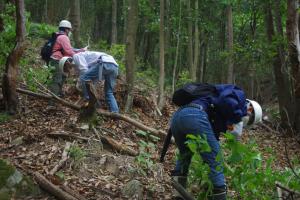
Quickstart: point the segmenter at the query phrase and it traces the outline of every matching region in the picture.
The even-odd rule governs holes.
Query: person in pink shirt
[[[71,34],[72,27],[71,23],[67,20],[62,20],[59,24],[59,31],[55,34],[57,34],[57,38],[55,43],[53,47],[52,54],[50,58],[49,64],[52,71],[52,80],[49,86],[49,88],[52,92],[58,96],[63,97],[63,93],[62,88],[66,77],[63,72],[63,71],[64,70],[59,67],[59,61],[64,57],[68,57],[72,58],[74,54],[85,51],[85,49],[74,49],[71,45],[71,43],[69,37]],[[49,104],[54,104],[51,102],[49,102]]]

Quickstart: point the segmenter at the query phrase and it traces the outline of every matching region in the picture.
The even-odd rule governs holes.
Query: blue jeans
[[[188,134],[201,135],[206,135],[207,141],[211,148],[211,152],[204,152],[200,154],[204,162],[208,164],[210,168],[210,172],[209,177],[215,187],[225,186],[225,178],[223,173],[223,169],[220,162],[216,162],[216,157],[220,150],[220,146],[218,141],[215,136],[210,123],[207,116],[206,112],[198,108],[192,107],[184,107],[186,108],[181,108],[176,112],[174,114],[171,120],[171,130],[174,137],[175,138],[175,142],[179,150],[180,155],[180,159],[176,161],[176,165],[174,173],[177,174],[187,175],[192,156],[192,153],[189,149],[185,143],[187,141],[186,137]]]
[[[83,93],[85,99],[89,99],[89,97],[86,86],[85,82],[88,81],[94,81],[101,80],[103,75],[105,81],[104,86],[105,98],[106,102],[108,105],[111,112],[113,112],[118,113],[119,111],[118,105],[113,93],[116,82],[116,78],[118,74],[118,67],[113,64],[109,63],[98,63],[90,67],[84,74],[80,75],[80,79],[82,87]],[[102,74],[100,73],[98,72],[102,72]]]

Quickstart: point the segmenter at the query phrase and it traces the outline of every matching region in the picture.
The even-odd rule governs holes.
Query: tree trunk
[[[176,80],[176,72],[178,60],[180,44],[181,27],[181,11],[182,13],[181,5],[181,1],[179,1],[179,13],[178,30],[177,39],[176,50],[175,59],[172,76],[172,94],[173,94],[175,90]]]
[[[227,10],[227,27],[228,45],[228,50],[229,54],[228,61],[228,68],[227,79],[227,83],[233,83],[234,75],[234,71],[233,54],[233,29],[232,12],[232,6],[229,4],[227,7],[226,12]]]
[[[75,47],[80,48],[82,45],[80,39],[80,22],[81,24],[80,17],[80,0],[70,0],[71,9],[70,10],[70,19],[72,23],[72,30],[74,37]]]
[[[16,44],[14,48],[10,54],[9,55],[6,62],[5,72],[3,75],[3,84],[2,82],[3,87],[2,89],[4,102],[5,104],[6,112],[7,110],[10,114],[14,114],[17,112],[18,108],[18,101],[17,94],[16,90],[17,86],[18,66],[17,66],[22,55],[25,47],[24,41],[25,41],[26,30],[25,23],[25,8],[24,1],[22,0],[16,0]]]
[[[129,3],[127,19],[127,26],[126,47],[125,63],[126,71],[126,80],[127,86],[126,90],[127,92],[125,108],[125,112],[129,112],[132,106],[133,98],[134,75],[135,69],[135,54],[136,35],[138,23],[138,0],[128,0]]]
[[[285,62],[283,56],[283,48],[282,44],[277,44],[277,53],[273,59],[273,68],[274,72],[277,91],[277,95],[279,104],[279,108],[281,120],[281,125],[284,129],[288,128],[289,124],[288,124],[290,116],[290,110],[289,106],[291,103],[291,95],[288,83],[285,79],[287,79],[288,74],[286,72],[285,66]],[[267,27],[266,28],[268,40],[270,45],[272,45],[272,42],[275,36],[274,25],[274,21],[273,19],[271,5],[268,0],[265,7],[265,19]],[[275,4],[275,17],[276,21],[277,33],[279,37],[283,37],[283,32],[282,28],[281,15],[279,7],[280,3],[280,0],[276,0]]]
[[[288,0],[287,3],[287,16],[286,29],[288,44],[288,49],[290,65],[291,65],[292,74],[294,90],[294,106],[293,110],[295,111],[294,117],[293,124],[294,129],[298,132],[300,131],[300,82],[299,49],[299,41],[298,20],[299,16],[298,11],[298,0]]]
[[[200,45],[200,64],[199,69],[197,73],[198,74],[197,79],[199,82],[203,82],[204,78],[204,69],[206,61],[206,41],[204,41],[204,38]]]
[[[112,25],[111,40],[111,45],[116,44],[117,42],[117,0],[112,0]]]
[[[160,0],[160,25],[159,44],[160,49],[159,64],[160,68],[159,79],[159,87],[158,104],[158,108],[161,109],[163,108],[164,104],[164,87],[165,71],[164,60],[165,56],[164,41],[165,43],[164,34],[164,0]]]
[[[192,80],[195,81],[196,81],[197,77],[197,72],[199,60],[199,55],[200,37],[199,31],[198,20],[198,16],[196,16],[194,28],[195,28],[195,34],[194,36],[195,40],[194,49],[194,53],[193,70],[193,75]],[[199,12],[198,7],[199,7],[198,0],[195,0],[195,12],[197,13]]]
[[[194,69],[193,60],[193,32],[192,21],[192,17],[191,0],[188,0],[187,3],[188,20],[187,24],[188,22],[188,54],[187,58],[188,60],[187,62],[189,66],[188,66],[190,75],[190,79],[191,78],[193,82],[194,81],[196,80],[196,76],[195,75],[196,69]]]

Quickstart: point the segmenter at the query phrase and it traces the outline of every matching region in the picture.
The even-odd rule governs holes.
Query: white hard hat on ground
[[[65,73],[64,70],[64,66],[66,62],[70,62],[71,63],[72,62],[72,58],[70,57],[64,57],[60,59],[59,64],[59,68],[60,72],[64,74]]]
[[[67,20],[62,20],[61,22],[60,20],[59,27],[62,27],[72,29],[72,27],[71,23]]]
[[[256,101],[247,99],[247,116],[243,117],[243,121],[245,125],[250,125],[255,124],[262,121],[262,109],[261,107]]]

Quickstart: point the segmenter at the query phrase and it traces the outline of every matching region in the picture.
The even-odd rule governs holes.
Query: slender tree
[[[9,55],[6,62],[5,71],[2,82],[3,88],[2,88],[4,103],[5,103],[5,107],[8,113],[13,114],[17,113],[18,107],[18,101],[16,89],[17,88],[18,66],[19,61],[23,53],[25,46],[24,44],[26,31],[25,22],[25,9],[24,0],[17,0],[15,1],[16,5],[16,42],[15,46],[12,51]]]
[[[182,11],[181,4],[181,0],[179,2],[179,14],[178,29],[176,37],[177,36],[176,50],[175,59],[173,70],[172,81],[172,92],[173,94],[175,90],[176,80],[176,73],[178,61],[179,53],[180,44],[181,28],[181,15]]]
[[[158,104],[157,104],[159,109],[162,109],[164,105],[164,90],[165,72],[165,64],[164,60],[165,56],[164,42],[165,44],[164,33],[165,35],[164,28],[164,0],[160,0],[160,26],[159,43],[160,51],[159,56],[159,64],[160,68],[159,79],[159,91],[158,100]]]
[[[117,0],[112,0],[112,24],[111,39],[111,44],[116,44],[117,42]]]
[[[81,47],[82,45],[80,39],[80,27],[81,23],[80,16],[80,0],[70,0],[70,6],[71,4],[70,13],[70,19],[72,23],[72,28],[74,37],[75,46],[77,47]]]
[[[232,5],[230,4],[228,4],[226,9],[227,15],[227,27],[228,45],[229,56],[228,59],[228,64],[227,81],[229,83],[233,83],[234,75],[234,65],[232,56],[233,52],[233,29],[232,12]]]
[[[187,57],[188,61],[187,62],[189,66],[190,77],[194,82],[196,79],[196,75],[195,77],[196,71],[195,67],[194,69],[193,60],[193,30],[192,15],[191,0],[187,0],[187,4],[188,20],[187,24],[188,28],[188,52],[187,50],[188,55]]]
[[[287,14],[286,31],[288,43],[289,60],[292,72],[292,76],[294,93],[294,106],[293,110],[295,111],[293,122],[294,129],[298,132],[300,132],[300,64],[299,55],[300,47],[299,40],[298,19],[299,21],[298,6],[298,0],[287,0]]]
[[[199,56],[200,38],[198,20],[198,14],[195,19],[194,26],[195,31],[194,35],[195,37],[194,52],[193,69],[193,73],[192,80],[195,81],[197,77],[197,72],[199,60]],[[195,0],[195,12],[198,13],[199,13],[199,4],[198,0]]]
[[[127,112],[131,110],[133,99],[133,88],[134,84],[135,66],[135,58],[136,52],[135,54],[136,35],[138,24],[138,0],[128,0],[128,10],[127,21],[126,48],[125,62],[126,72],[126,80],[127,86],[126,90],[127,94],[126,97],[125,112]]]

